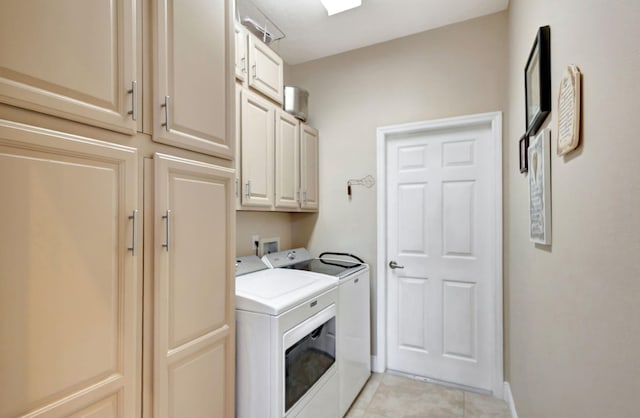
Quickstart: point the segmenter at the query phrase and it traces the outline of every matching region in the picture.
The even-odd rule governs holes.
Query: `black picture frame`
[[[520,173],[528,173],[528,156],[529,138],[528,134],[524,134],[519,141],[519,161]]]
[[[550,53],[550,26],[543,26],[538,29],[537,35],[526,64],[524,73],[525,83],[525,120],[526,131],[528,135],[535,135],[551,110],[551,76]]]

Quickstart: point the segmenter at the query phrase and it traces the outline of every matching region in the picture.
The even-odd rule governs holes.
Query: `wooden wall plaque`
[[[557,155],[564,155],[575,149],[579,144],[580,137],[581,101],[581,73],[577,66],[573,65],[569,65],[566,70],[561,81],[558,96],[558,104]]]

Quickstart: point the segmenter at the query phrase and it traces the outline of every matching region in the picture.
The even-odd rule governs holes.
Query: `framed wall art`
[[[577,148],[579,144],[580,138],[581,108],[581,73],[577,66],[573,65],[569,65],[566,70],[560,83],[558,95],[558,111],[557,148],[557,155],[564,155]]]
[[[530,135],[535,135],[551,110],[551,93],[550,48],[550,26],[544,26],[539,28],[537,35],[525,67],[525,102],[526,132]]]
[[[528,173],[528,156],[529,138],[527,134],[524,134],[519,141],[519,167],[521,173]]]
[[[551,205],[550,182],[550,129],[544,129],[534,138],[530,141],[530,145],[528,149],[529,183],[530,236],[530,240],[535,243],[547,245],[551,245]]]

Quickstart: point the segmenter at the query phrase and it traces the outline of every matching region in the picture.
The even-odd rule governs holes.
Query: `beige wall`
[[[278,212],[264,212],[238,211],[236,214],[237,219],[236,234],[236,256],[244,256],[256,254],[252,244],[252,235],[258,235],[261,239],[279,237],[280,239],[280,248],[285,249],[292,248],[292,227],[291,214]]]
[[[353,252],[363,258],[373,266],[372,281],[375,293],[376,233],[376,188],[353,187],[353,198],[349,200],[346,193],[347,180],[376,174],[376,128],[381,126],[453,116],[502,110],[506,108],[507,12],[484,17],[408,37],[291,67],[286,82],[307,89],[310,93],[310,123],[320,130],[320,211],[316,218],[294,214],[294,241],[303,242],[296,237],[299,232],[308,234],[309,248],[316,253],[328,250]]]
[[[640,2],[617,0],[511,0],[509,15],[509,120],[504,150],[508,162],[505,184],[507,326],[508,330],[509,376],[519,416],[523,418],[596,418],[605,417],[628,418],[640,416],[640,325],[640,191],[638,123],[640,88]],[[524,130],[524,111],[523,70],[538,27],[549,24],[551,28],[552,97],[553,114],[547,120],[552,132],[551,178],[552,186],[552,247],[535,247],[528,241],[528,199],[527,178],[518,173],[518,153],[516,142]],[[583,72],[583,146],[567,158],[555,156],[557,86],[567,64],[577,64]]]

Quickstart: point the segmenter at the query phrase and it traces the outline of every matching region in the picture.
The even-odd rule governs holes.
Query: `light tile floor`
[[[373,374],[369,380],[347,414],[345,418],[355,418],[359,417],[368,418],[509,418],[510,416],[506,402],[495,398],[433,384],[389,374]]]

